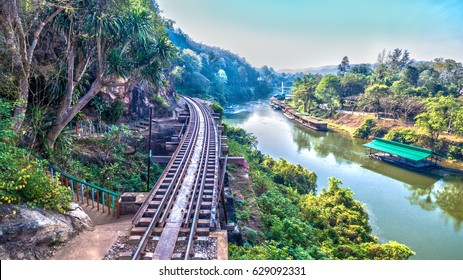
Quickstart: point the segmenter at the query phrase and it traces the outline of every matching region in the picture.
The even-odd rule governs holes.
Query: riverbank
[[[412,141],[407,143],[408,144],[430,148],[443,154],[450,154],[448,158],[441,158],[441,168],[437,169],[435,173],[440,175],[444,174],[459,175],[463,174],[463,161],[452,159],[455,155],[448,153],[452,145],[454,150],[459,148],[463,142],[463,138],[456,135],[443,135],[436,144],[429,136],[421,132],[415,127],[413,123],[406,123],[399,119],[381,118],[380,119],[374,118],[374,114],[361,112],[340,111],[329,118],[324,118],[323,120],[305,115],[290,105],[283,101],[271,98],[270,105],[274,109],[283,111],[283,115],[287,118],[311,129],[319,131],[324,131],[330,129],[339,133],[347,134],[351,137],[360,137],[366,139],[372,139],[378,137],[400,142],[404,140],[394,139],[394,136],[388,138],[388,133],[394,131],[399,134],[412,133],[416,142]],[[371,123],[372,127],[367,128],[368,132],[364,128],[367,118],[372,119]],[[463,157],[463,149],[455,154],[459,159]],[[323,125],[323,130],[318,127],[319,123]],[[311,123],[312,118],[316,123]]]
[[[274,158],[285,158],[288,162],[300,165],[317,173],[317,194],[327,187],[328,178],[334,176],[343,181],[343,186],[349,187],[354,194],[354,198],[362,203],[368,211],[373,234],[383,243],[393,240],[405,244],[417,254],[411,259],[463,259],[463,243],[459,242],[463,237],[461,210],[461,191],[463,187],[463,176],[438,176],[410,171],[396,166],[372,159],[365,155],[364,140],[352,137],[347,133],[338,133],[333,130],[328,132],[313,131],[287,119],[280,111],[276,111],[269,106],[267,98],[258,102],[238,104],[226,109],[225,120],[227,124],[240,127],[253,134],[257,142],[257,149]],[[262,186],[260,178],[250,175],[254,184]]]
[[[229,153],[243,155],[246,159],[251,184],[240,184],[241,180],[231,179],[230,183],[238,208],[237,221],[245,230],[243,237],[245,246],[230,245],[229,259],[242,260],[261,260],[284,259],[288,260],[319,259],[375,259],[379,260],[406,259],[415,254],[409,247],[394,241],[378,242],[378,238],[372,234],[372,228],[369,222],[369,215],[365,207],[357,200],[353,199],[354,193],[348,187],[341,187],[342,182],[334,177],[329,178],[327,188],[316,194],[317,175],[298,164],[293,164],[283,159],[276,160],[261,153],[256,147],[256,139],[242,129],[225,125],[224,131],[228,138]],[[238,170],[229,170],[236,175]],[[256,222],[262,224],[256,228]],[[254,208],[253,212],[248,208]]]
[[[333,117],[324,119],[328,124],[329,129],[341,133],[347,134],[353,137],[355,132],[367,118],[372,116],[367,114],[363,115],[359,114],[347,114],[337,113]],[[420,134],[419,130],[412,124],[406,124],[402,121],[393,119],[383,119],[375,119],[376,125],[389,131],[393,129],[410,129],[416,131],[417,134]],[[442,159],[441,166],[448,172],[455,174],[463,174],[463,162],[456,160],[446,159]],[[438,141],[459,143],[463,142],[463,138],[453,135],[443,135]]]

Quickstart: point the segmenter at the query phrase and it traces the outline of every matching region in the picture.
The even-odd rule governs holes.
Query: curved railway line
[[[220,138],[217,126],[211,113],[201,102],[188,97],[183,97],[187,104],[189,111],[189,116],[186,121],[187,125],[181,131],[179,145],[161,176],[132,220],[131,239],[139,242],[136,250],[132,256],[132,260],[141,259],[157,259],[161,260],[176,259],[182,259],[187,260],[194,256],[194,248],[195,240],[200,236],[207,237],[211,229],[215,228],[218,196],[216,187],[218,183]]]

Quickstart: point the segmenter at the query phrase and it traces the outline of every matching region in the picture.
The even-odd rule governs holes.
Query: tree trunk
[[[17,96],[17,104],[14,111],[14,124],[13,129],[18,135],[24,121],[27,108],[29,89],[30,68],[33,62],[33,55],[39,41],[42,32],[45,26],[67,7],[72,4],[69,4],[65,7],[59,7],[50,15],[42,21],[37,21],[41,11],[38,5],[36,16],[32,22],[27,22],[23,14],[26,13],[23,9],[24,3],[19,3],[19,1],[8,1],[2,0],[0,7],[0,30],[8,48],[9,52],[12,57],[12,65],[18,73],[19,77],[19,92]],[[31,25],[35,30],[27,30]]]
[[[13,115],[14,119],[14,124],[13,129],[15,133],[19,134],[24,121],[27,108],[28,101],[29,85],[29,74],[24,72],[20,75],[19,84],[19,95],[17,100],[17,104],[14,111]]]
[[[102,82],[97,78],[92,84],[88,92],[73,106],[67,110],[64,110],[59,116],[55,122],[53,126],[48,132],[46,138],[46,144],[49,149],[53,150],[58,137],[62,131],[66,126],[77,114],[81,110],[87,105],[89,101],[98,94],[102,87]]]
[[[55,124],[48,132],[46,136],[46,143],[47,147],[51,150],[53,150],[57,139],[60,134],[64,128],[67,124],[59,123],[61,124]]]

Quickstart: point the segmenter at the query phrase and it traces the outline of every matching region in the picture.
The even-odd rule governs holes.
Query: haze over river
[[[463,259],[463,178],[451,176],[442,177],[428,174],[420,174],[369,158],[365,154],[364,141],[336,132],[317,132],[301,126],[289,120],[279,111],[271,109],[267,100],[261,100],[250,103],[231,105],[225,109],[225,122],[242,128],[256,136],[258,140],[258,148],[264,153],[276,158],[284,158],[290,162],[301,165],[316,172],[318,179],[318,189],[326,187],[329,177],[334,176],[342,180],[344,187],[350,187],[355,194],[355,198],[363,203],[368,211],[373,232],[383,244],[391,240],[407,245],[417,254],[412,259]]]

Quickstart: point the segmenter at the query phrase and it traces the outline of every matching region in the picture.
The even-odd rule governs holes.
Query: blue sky
[[[463,62],[463,0],[298,0],[157,0],[164,16],[175,21],[175,26],[180,28],[196,41],[226,49],[238,54],[256,67],[266,65],[279,69],[288,68],[295,69],[339,64],[343,56],[347,55],[352,63],[375,63],[378,54],[384,49],[389,51],[395,48],[408,49],[413,59],[428,61],[438,57],[450,58]]]

